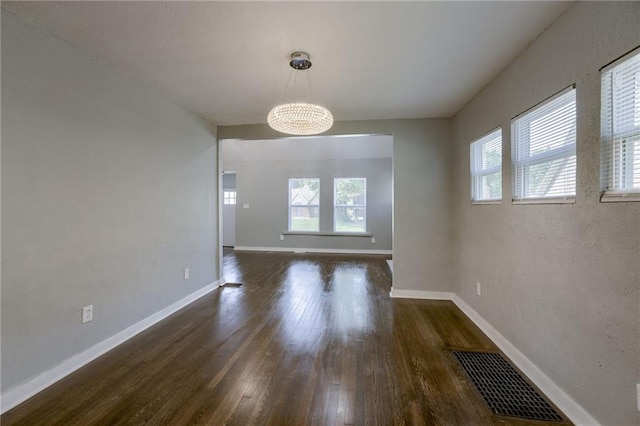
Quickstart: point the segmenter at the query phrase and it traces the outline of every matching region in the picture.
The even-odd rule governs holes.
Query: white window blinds
[[[602,201],[616,201],[620,200],[635,201],[640,201],[640,48],[634,51],[602,70],[601,83],[601,183],[603,193]]]
[[[471,196],[472,202],[493,201],[501,200],[502,196],[502,130],[499,128],[485,136],[472,143],[470,147],[471,192]]]
[[[576,107],[575,88],[571,87],[563,91],[529,111],[513,119],[512,126],[513,196],[514,201],[524,200],[549,199],[569,201],[575,199],[576,183]]]

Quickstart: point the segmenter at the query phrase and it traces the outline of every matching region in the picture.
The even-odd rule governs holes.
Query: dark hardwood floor
[[[384,257],[237,252],[226,250],[224,262],[227,277],[244,285],[225,287],[214,291],[1,416],[2,425],[82,425],[105,424],[318,425],[356,424],[367,425],[479,425],[488,424],[541,425],[546,423],[492,415],[451,354],[450,349],[498,350],[451,302],[389,299],[391,276]]]

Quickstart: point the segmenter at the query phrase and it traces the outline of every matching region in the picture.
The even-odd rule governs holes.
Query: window
[[[513,119],[512,124],[513,197],[514,201],[554,199],[559,202],[574,200],[576,189],[576,112],[575,87],[563,91],[529,111]]]
[[[640,201],[640,48],[602,69],[601,82],[601,185],[603,192],[602,201]]]
[[[288,231],[294,231],[319,232],[319,206],[320,180],[317,178],[293,178],[289,180],[289,220]]]
[[[472,202],[493,201],[502,199],[502,132],[500,127],[485,136],[472,143],[470,147],[471,192],[471,196]]]
[[[334,232],[345,232],[362,233],[366,232],[366,178],[334,178]]]
[[[226,205],[235,205],[236,203],[236,190],[230,191],[225,190],[223,193],[223,204]]]

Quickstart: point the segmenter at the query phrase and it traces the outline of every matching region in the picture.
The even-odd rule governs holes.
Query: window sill
[[[370,237],[373,235],[367,232],[361,233],[337,232],[316,232],[294,231],[284,231],[281,235],[297,235],[310,236],[308,235],[315,236],[339,236],[360,237]]]
[[[601,196],[600,203],[625,202],[640,202],[640,192],[627,192],[623,193],[609,192],[610,193],[605,193]]]
[[[471,203],[473,205],[497,205],[502,204],[502,200],[472,200]]]
[[[575,197],[568,198],[567,196],[562,198],[538,198],[516,199],[512,200],[512,205],[540,204],[573,204],[576,202]]]

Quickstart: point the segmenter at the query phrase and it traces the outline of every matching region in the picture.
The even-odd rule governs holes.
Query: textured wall
[[[447,119],[422,119],[418,120],[386,120],[338,122],[327,134],[390,134],[394,137],[393,156],[393,181],[394,270],[393,283],[394,289],[406,289],[432,291],[451,291],[452,257],[452,223],[451,216],[452,198],[451,165],[452,152],[451,141],[451,121]],[[265,125],[218,127],[219,139],[258,139],[277,138],[282,136]]]
[[[216,155],[215,128],[136,84],[77,50],[4,11],[2,15],[2,217],[2,392],[90,347],[216,280]],[[81,307],[94,304],[94,321],[81,326]],[[188,265],[191,269],[191,280],[183,281],[181,270]]]
[[[640,377],[639,318],[640,276],[640,203],[599,204],[599,154],[600,68],[640,44],[640,2],[598,3],[576,3],[454,118],[455,230],[455,291],[580,404],[604,424],[627,425],[640,423],[636,405],[635,383]],[[510,201],[511,183],[510,152],[510,118],[572,83],[577,85],[577,198],[575,204],[553,205],[512,205]],[[501,205],[470,205],[469,143],[497,125],[503,127],[503,192],[505,199]],[[482,298],[475,295],[477,281],[483,284]]]

